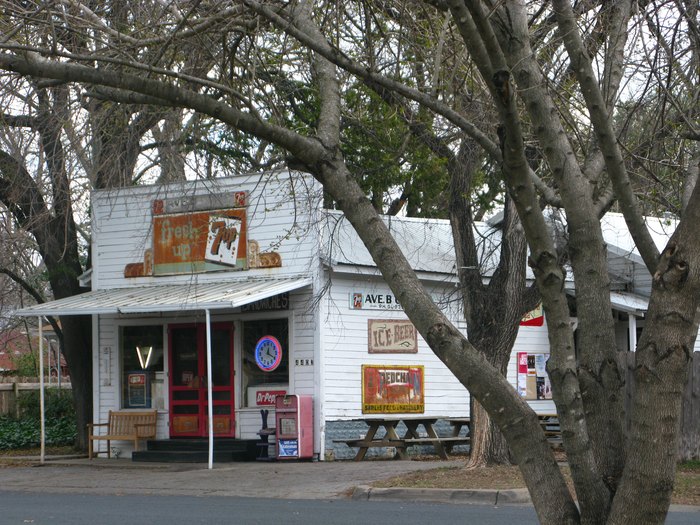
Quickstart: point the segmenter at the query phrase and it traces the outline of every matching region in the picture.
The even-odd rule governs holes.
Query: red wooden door
[[[168,326],[169,354],[170,437],[203,437],[208,435],[208,406],[206,352],[206,324],[185,324]],[[212,377],[213,423],[214,435],[222,437],[234,437],[234,416],[233,328],[231,324],[220,323],[212,325]]]

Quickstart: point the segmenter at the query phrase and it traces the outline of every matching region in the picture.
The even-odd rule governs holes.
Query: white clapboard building
[[[354,437],[366,427],[359,421],[375,414],[418,414],[439,419],[469,415],[469,394],[436,357],[414,329],[352,228],[340,213],[323,210],[321,187],[311,178],[285,172],[255,175],[94,192],[92,196],[92,248],[91,293],[22,309],[21,315],[93,315],[94,422],[106,421],[110,410],[157,409],[158,439],[221,437],[259,440],[262,410],[270,410],[270,427],[274,424],[275,398],[283,393],[310,396],[313,401],[313,454],[315,458],[346,457],[353,451],[333,439]],[[387,224],[427,289],[457,327],[466,332],[458,289],[449,221],[386,217]],[[544,367],[548,354],[546,324],[540,311],[534,311],[522,323],[508,371],[509,380],[539,413],[555,412]],[[612,294],[619,322],[621,348],[633,347],[649,290],[635,291],[634,278],[646,275],[632,247],[618,242],[611,245],[613,272],[620,291]],[[499,231],[483,222],[477,225],[484,240],[485,268]],[[130,442],[115,442],[123,457],[131,454]],[[614,220],[608,230],[618,235]]]

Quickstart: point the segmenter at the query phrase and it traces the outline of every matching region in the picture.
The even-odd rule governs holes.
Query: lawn
[[[514,466],[503,466],[469,470],[455,466],[448,466],[410,474],[384,480],[374,483],[374,487],[403,487],[426,488],[465,489],[501,489],[525,488],[525,484],[518,468]],[[700,460],[678,464],[672,499],[671,503],[700,506]],[[570,477],[568,467],[564,466],[562,470],[571,487]]]

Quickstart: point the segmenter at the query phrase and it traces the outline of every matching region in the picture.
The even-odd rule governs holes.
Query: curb
[[[363,485],[354,488],[350,499],[360,501],[372,500],[377,501],[420,501],[446,503],[492,505],[527,505],[532,503],[527,489],[488,490],[480,489],[443,489],[421,488],[377,488]]]

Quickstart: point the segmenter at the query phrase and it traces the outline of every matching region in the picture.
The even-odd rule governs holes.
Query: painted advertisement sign
[[[520,322],[520,326],[535,326],[539,327],[544,325],[544,315],[543,311],[542,304],[539,304],[536,308],[530,311],[522,318]]]
[[[247,268],[246,248],[246,217],[243,208],[223,211],[157,216],[153,218],[153,275],[161,275],[231,269],[243,269]]]
[[[145,250],[143,262],[130,263],[125,266],[124,277],[129,278],[227,270],[244,270],[252,268],[277,268],[282,266],[281,255],[276,252],[260,252],[259,242],[248,238],[246,209],[248,198],[247,191],[229,192],[230,193],[190,196],[153,200],[151,204],[153,241],[152,248]]]
[[[424,413],[425,409],[424,394],[424,367],[420,365],[362,365],[362,413],[368,414],[403,413]]]
[[[355,291],[350,294],[349,301],[349,305],[350,309],[377,310],[403,310],[396,296],[390,293],[370,293],[362,291]]]
[[[384,319],[368,319],[368,349],[369,353],[418,353],[418,345],[417,332],[413,324],[408,320]]]

